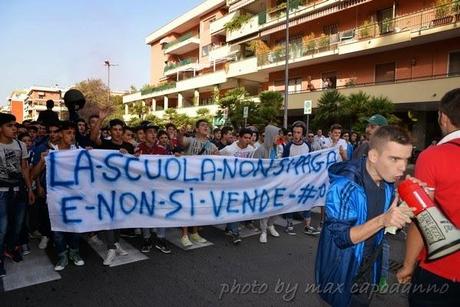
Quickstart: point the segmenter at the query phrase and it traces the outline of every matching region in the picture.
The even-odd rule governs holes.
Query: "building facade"
[[[22,122],[24,120],[37,120],[40,112],[46,110],[46,101],[52,99],[55,104],[53,111],[57,112],[61,119],[66,117],[68,112],[64,104],[63,96],[64,96],[66,89],[55,87],[33,86],[26,90],[13,91],[13,92],[8,99],[8,106],[11,114],[15,115],[18,122]]]
[[[264,90],[284,91],[285,46],[286,42],[285,27],[289,25],[289,118],[302,117],[304,100],[312,100],[314,109],[323,90],[334,88],[345,94],[361,91],[376,96],[386,96],[395,103],[396,112],[410,112],[420,120],[414,127],[415,134],[435,118],[436,103],[445,92],[460,85],[460,0],[408,0],[404,1],[384,0],[290,0],[289,18],[286,22],[286,0],[208,0],[149,35],[145,41],[151,49],[150,86],[137,93],[124,97],[126,119],[130,117],[130,107],[135,103],[145,103],[153,114],[161,117],[165,109],[170,107],[193,116],[198,108],[207,107],[213,112],[217,112],[217,106],[213,104],[215,95],[222,95],[229,89],[243,85],[251,94],[256,95]]]

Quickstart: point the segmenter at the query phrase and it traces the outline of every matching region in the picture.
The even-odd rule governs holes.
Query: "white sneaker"
[[[107,255],[103,262],[103,264],[107,266],[111,265],[116,256],[116,250],[114,249],[109,249],[107,253]]]
[[[39,246],[38,244],[39,249],[46,249],[49,241],[49,238],[46,236],[42,236],[40,241]]]
[[[104,244],[104,242],[100,239],[98,238],[97,234],[95,234],[93,235],[88,237],[88,241],[96,245],[97,246],[103,246]]]
[[[207,240],[203,238],[197,233],[193,233],[190,235],[190,239],[195,242],[203,244],[208,242]]]
[[[115,243],[116,251],[117,254],[123,256],[128,255],[128,252],[121,247],[120,243]]]
[[[260,236],[259,241],[261,243],[267,243],[267,234],[266,232],[262,232]]]
[[[189,235],[186,235],[182,236],[180,240],[181,240],[181,244],[185,247],[189,247],[193,245],[193,244],[190,240],[188,236]]]
[[[279,237],[280,235],[276,230],[273,224],[272,226],[268,226],[268,230],[270,234],[274,237]]]

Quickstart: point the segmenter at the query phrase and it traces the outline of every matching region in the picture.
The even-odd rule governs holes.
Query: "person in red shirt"
[[[148,124],[143,127],[145,141],[138,144],[138,145],[136,149],[136,153],[143,154],[149,154],[147,155],[155,154],[155,146],[158,142],[157,137],[158,126],[156,126],[152,124]]]
[[[153,154],[162,155],[171,155],[172,153],[171,147],[169,141],[170,143],[169,137],[166,131],[162,130],[160,130],[157,135],[158,141],[154,146],[153,149]]]
[[[460,88],[449,91],[441,100],[439,108],[438,122],[444,137],[436,146],[431,146],[422,152],[418,157],[415,168],[415,177],[425,183],[430,188],[434,189],[434,199],[436,204],[455,227],[460,228],[460,164],[457,160],[460,156]],[[420,231],[415,225],[411,223],[406,242],[406,252],[403,266],[397,273],[398,280],[402,283],[412,282],[412,287],[409,296],[409,306],[456,306],[460,301],[460,250],[442,258],[432,261],[427,261],[427,252]]]

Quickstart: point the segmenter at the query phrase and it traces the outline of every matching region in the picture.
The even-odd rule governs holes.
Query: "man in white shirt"
[[[225,147],[219,151],[220,155],[237,157],[242,158],[252,158],[254,154],[255,150],[254,146],[250,145],[252,136],[252,130],[246,128],[242,128],[239,132],[239,137],[238,141],[232,143],[232,144]],[[226,229],[227,232],[231,232],[232,240],[233,244],[237,245],[242,241],[240,236],[238,227],[240,223],[236,222],[228,223]]]

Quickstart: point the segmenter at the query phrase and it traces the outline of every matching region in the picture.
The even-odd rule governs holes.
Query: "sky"
[[[148,35],[169,22],[203,2],[205,0],[0,0],[0,105],[7,105],[7,98],[13,90],[29,88],[34,85],[67,87],[86,79],[99,78],[106,82],[107,78],[107,69],[104,65],[105,59],[118,66],[111,67],[111,90],[128,90],[132,84],[138,88],[149,82],[149,47],[144,42]]]

